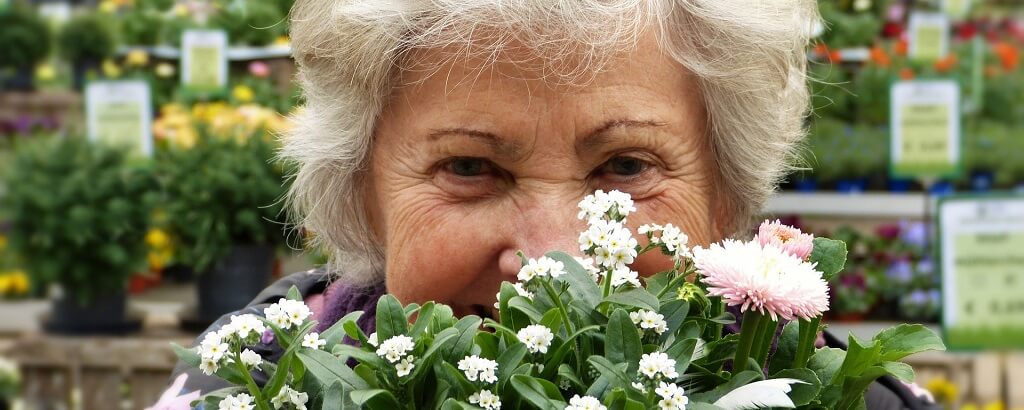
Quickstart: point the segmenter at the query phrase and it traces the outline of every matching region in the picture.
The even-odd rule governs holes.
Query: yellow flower
[[[56,77],[56,71],[52,65],[43,63],[45,64],[38,65],[35,71],[35,76],[38,81],[45,82],[53,81]]]
[[[12,285],[12,281],[10,276],[6,274],[0,274],[0,296],[6,295],[13,292],[11,291],[13,287]]]
[[[958,387],[953,383],[947,379],[941,377],[937,377],[929,381],[925,387],[929,391],[931,392],[937,402],[940,403],[951,404],[956,402],[959,394]]]
[[[155,73],[158,77],[163,78],[169,78],[175,75],[176,70],[175,66],[167,62],[163,62],[158,64],[155,68]]]
[[[172,251],[168,250],[162,250],[160,251],[152,251],[147,254],[147,260],[149,265],[151,269],[155,270],[159,270],[166,266],[170,260],[172,256]]]
[[[161,106],[161,115],[166,116],[174,114],[182,114],[186,113],[185,108],[181,104],[175,103],[168,103]]]
[[[973,403],[966,403],[960,407],[960,410],[979,410],[979,406]]]
[[[17,295],[21,295],[27,293],[29,289],[29,279],[25,272],[21,271],[15,271],[9,274],[10,286],[11,293]]]
[[[164,249],[168,248],[170,244],[170,240],[168,235],[163,230],[156,228],[151,228],[147,233],[145,237],[145,241],[148,246],[155,249]]]
[[[198,138],[197,134],[193,128],[189,127],[190,128],[184,128],[179,130],[179,132],[175,134],[171,140],[177,147],[184,149],[190,149],[194,147],[197,142]]]
[[[173,10],[173,14],[179,17],[184,17],[189,15],[189,10],[187,6],[179,3],[174,6]]]
[[[121,70],[116,63],[111,60],[105,60],[102,64],[102,71],[105,76],[109,78],[118,78],[121,74]]]
[[[128,66],[145,66],[149,60],[149,56],[145,50],[141,49],[133,49],[127,53],[125,61]]]
[[[1006,408],[1004,403],[1000,400],[996,400],[985,404],[982,410],[1005,410]]]
[[[290,44],[290,40],[288,36],[279,36],[274,40],[273,45],[276,46],[289,46]]]
[[[232,91],[232,95],[235,100],[240,103],[246,103],[251,102],[254,98],[254,91],[249,87],[245,85],[236,85]]]
[[[111,14],[117,11],[118,4],[113,1],[109,0],[105,0],[100,3],[98,7],[101,12]]]

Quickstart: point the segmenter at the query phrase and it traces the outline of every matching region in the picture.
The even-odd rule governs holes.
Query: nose
[[[577,198],[550,198],[543,200],[535,200],[528,204],[518,208],[514,219],[516,223],[512,228],[510,246],[502,251],[499,256],[499,267],[505,277],[515,277],[521,266],[521,260],[516,253],[521,250],[527,258],[539,257],[550,251],[562,251],[579,257],[578,240],[579,234],[586,226],[584,222],[577,219]]]

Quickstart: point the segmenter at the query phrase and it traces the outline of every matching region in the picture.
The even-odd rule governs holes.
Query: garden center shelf
[[[764,209],[766,213],[778,215],[798,214],[803,215],[896,218],[923,218],[925,213],[926,196],[922,193],[803,193],[783,192],[775,195],[769,199]]]
[[[228,47],[226,51],[226,56],[228,60],[240,61],[270,59],[283,58],[291,58],[291,47],[287,45],[282,46],[271,46],[259,47],[237,46]],[[163,46],[128,46],[120,48],[118,52],[123,55],[132,50],[143,50],[153,57],[165,59],[178,59],[181,55],[180,49],[176,47]]]

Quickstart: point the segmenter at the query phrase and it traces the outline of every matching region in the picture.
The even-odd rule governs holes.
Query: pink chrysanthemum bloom
[[[813,235],[804,233],[800,229],[783,224],[778,220],[773,221],[765,220],[759,227],[756,239],[762,246],[768,245],[772,245],[802,260],[806,260],[813,249]]]
[[[729,306],[740,306],[741,311],[753,310],[771,316],[773,320],[801,318],[806,319],[817,317],[827,310],[829,305],[828,285],[813,264],[797,258],[772,245],[761,246],[757,241],[745,242],[728,239],[719,244],[713,244],[708,248],[697,247],[693,251],[693,260],[698,273],[703,276],[701,280],[708,284],[708,296],[721,296]]]

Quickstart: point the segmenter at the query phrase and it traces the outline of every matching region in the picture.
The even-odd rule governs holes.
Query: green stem
[[[775,337],[776,330],[778,325],[778,321],[766,318],[763,319],[759,329],[759,333],[757,341],[758,345],[756,352],[755,359],[763,368],[766,364],[767,357]]]
[[[234,358],[234,362],[239,371],[245,379],[247,388],[254,398],[257,408],[261,410],[269,410],[267,402],[263,397],[262,392],[253,379],[249,370],[241,360],[240,354],[236,354]],[[283,371],[287,371],[287,369],[280,369]]]
[[[564,325],[568,336],[575,332],[571,322],[568,317],[568,313],[561,299],[555,291],[548,280],[541,280],[542,284],[549,296],[554,302],[558,308]]]
[[[744,315],[742,320],[739,340],[733,361],[733,373],[737,373],[746,369],[748,360],[763,317],[762,315],[752,310],[748,310]]]
[[[810,320],[801,319],[799,323],[798,343],[792,367],[796,369],[805,368],[810,356],[814,349],[821,317],[820,316]]]

